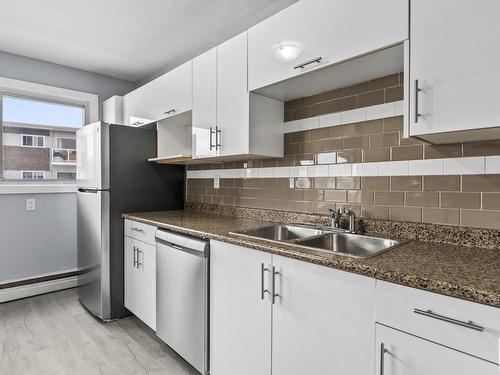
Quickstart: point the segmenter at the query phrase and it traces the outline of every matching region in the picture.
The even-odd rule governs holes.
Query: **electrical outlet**
[[[26,211],[35,211],[36,209],[36,203],[35,199],[26,199]]]
[[[214,189],[219,189],[220,187],[220,176],[214,176]]]

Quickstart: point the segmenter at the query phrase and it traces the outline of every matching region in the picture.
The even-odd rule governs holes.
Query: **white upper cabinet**
[[[181,113],[188,111],[192,109],[192,61],[189,61],[156,79],[155,81],[154,118],[160,120]]]
[[[102,121],[113,124],[123,124],[123,97],[115,95],[103,102],[103,108]]]
[[[123,97],[123,123],[127,125],[136,126],[140,126],[182,113],[192,110],[192,62],[190,61],[129,93]]]
[[[248,45],[247,32],[244,32],[201,55],[193,59],[193,158],[225,157],[234,159],[254,156],[283,157],[283,123],[284,119],[283,102],[248,92],[247,76],[248,72]]]
[[[466,140],[470,141],[491,138],[498,138],[500,134],[500,117],[498,87],[500,83],[500,51],[498,38],[500,34],[500,24],[497,17],[500,12],[500,2],[496,0],[463,1],[447,0],[412,0],[410,8],[410,134],[437,143],[448,143]]]
[[[139,126],[156,121],[155,114],[155,90],[156,82],[153,81],[129,93],[123,97],[123,121],[124,125]]]
[[[400,0],[301,0],[249,29],[249,46],[248,50],[249,72],[249,89],[254,90],[318,68],[343,61],[399,43],[408,38],[408,1]],[[302,68],[296,66],[309,63]]]
[[[193,158],[216,156],[218,151],[215,142],[215,135],[217,123],[217,48],[214,48],[198,56],[193,59],[193,102],[192,125],[192,132],[193,140],[192,142]]]
[[[218,56],[217,75],[218,80],[217,91],[217,121],[219,128],[219,135],[217,138],[220,145],[220,155],[226,155],[249,154],[249,95],[247,83],[247,32],[245,32],[223,43],[217,47]]]

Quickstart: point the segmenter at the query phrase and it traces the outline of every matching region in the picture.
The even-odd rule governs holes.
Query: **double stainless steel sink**
[[[354,234],[336,228],[324,227],[313,227],[298,225],[281,225],[277,224],[233,232],[230,232],[235,235],[257,239],[261,239],[309,248],[322,251],[359,258],[367,258],[372,257],[394,248],[402,244],[402,242],[397,240]]]

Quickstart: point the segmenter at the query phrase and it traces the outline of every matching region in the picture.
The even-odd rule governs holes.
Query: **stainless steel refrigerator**
[[[77,131],[77,242],[79,278],[79,299],[87,310],[104,321],[108,321],[128,315],[128,310],[124,307],[123,222],[121,214],[125,212],[152,211],[182,209],[184,200],[184,166],[151,164],[146,160],[156,154],[156,130],[103,123],[99,122],[85,126]]]

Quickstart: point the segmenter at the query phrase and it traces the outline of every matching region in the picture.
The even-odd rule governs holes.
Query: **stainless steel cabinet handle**
[[[213,141],[213,137],[212,137],[214,133],[215,133],[217,132],[213,130],[213,127],[210,127],[210,150],[211,152],[213,148],[217,146],[214,146]]]
[[[271,293],[272,299],[272,304],[275,304],[276,297],[280,297],[279,293],[276,293],[276,275],[277,275],[281,274],[279,272],[275,270],[275,266],[273,266],[272,269],[272,289]]]
[[[144,230],[136,227],[132,227],[131,230],[142,233],[144,233]]]
[[[264,288],[264,273],[271,271],[266,267],[265,267],[264,263],[261,263],[261,300],[264,300],[264,297],[265,293],[269,293],[269,290],[265,289]]]
[[[133,255],[134,259],[134,268],[136,268],[137,262],[136,258],[137,250],[137,249],[134,245],[133,249],[134,251]]]
[[[419,87],[419,82],[417,78],[414,83],[415,94],[414,99],[414,122],[418,124],[418,120],[421,115],[419,113],[419,109],[418,102],[419,94],[421,91],[421,89]]]
[[[137,267],[135,268],[139,269],[139,267],[143,266],[143,262],[142,264],[139,259],[139,254],[143,253],[143,251],[138,248],[137,249]]]
[[[176,109],[171,109],[169,110],[164,112],[165,115],[169,115],[170,114],[176,113]]]
[[[385,354],[389,352],[388,351],[385,347],[384,343],[382,342],[380,346],[380,375],[384,375],[385,369],[384,358],[385,360]]]
[[[481,332],[485,331],[484,330],[484,327],[480,326],[476,324],[471,321],[466,322],[444,316],[433,312],[434,311],[428,310],[423,310],[415,308],[414,313],[432,318],[450,323]]]
[[[216,129],[215,131],[216,137],[216,141],[215,146],[217,151],[221,146],[220,140],[221,130],[217,125],[215,128]]]
[[[321,55],[320,57],[315,58],[302,63],[295,66],[294,65],[294,69],[301,69],[311,64],[316,63],[320,63],[322,59]]]

